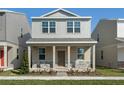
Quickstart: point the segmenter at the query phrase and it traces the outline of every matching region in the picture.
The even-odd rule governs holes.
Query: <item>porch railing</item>
[[[41,61],[32,61],[32,68],[42,68],[44,64],[44,66],[47,65],[45,66],[49,65],[52,69],[53,65],[53,61],[43,60],[39,60]]]
[[[75,62],[73,61],[70,62],[70,66],[71,68],[82,69],[86,69],[91,67],[91,62],[87,60],[76,60]],[[46,66],[47,67],[53,68],[53,61],[47,60],[42,60],[38,61],[33,61],[32,64],[32,68],[42,68]],[[68,67],[68,62],[65,62],[65,67]]]
[[[91,67],[91,62],[87,60],[76,60],[75,64],[75,68],[80,68]]]

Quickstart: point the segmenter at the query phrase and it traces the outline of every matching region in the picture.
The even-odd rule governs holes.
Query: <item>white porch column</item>
[[[28,57],[29,67],[29,71],[31,67],[31,46],[28,46]]]
[[[93,71],[95,71],[95,45],[93,45],[92,50],[92,63]]]
[[[70,47],[69,45],[67,49],[68,53],[67,52],[68,55],[68,68],[70,68]]]
[[[4,49],[4,67],[7,68],[7,46],[5,44]]]
[[[55,68],[55,58],[56,52],[55,54],[56,48],[56,46],[53,46],[53,68]]]

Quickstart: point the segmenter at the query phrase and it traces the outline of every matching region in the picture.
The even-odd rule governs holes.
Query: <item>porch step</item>
[[[68,71],[68,68],[64,67],[58,67],[54,68],[55,71],[59,71],[62,72],[60,71],[64,72]]]
[[[57,74],[55,75],[60,76],[67,76],[67,72],[63,71],[57,71]]]

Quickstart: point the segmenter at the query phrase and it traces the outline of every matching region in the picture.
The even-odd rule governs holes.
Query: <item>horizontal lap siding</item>
[[[0,16],[0,40],[5,40],[5,32],[6,34],[5,30],[5,26],[6,28],[5,23],[6,23],[5,20],[5,14],[1,15]]]

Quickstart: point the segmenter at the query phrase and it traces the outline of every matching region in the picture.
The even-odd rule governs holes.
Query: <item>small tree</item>
[[[29,71],[28,58],[28,54],[26,50],[24,50],[23,53],[23,57],[21,65],[21,69],[20,73],[23,74],[30,72]]]

